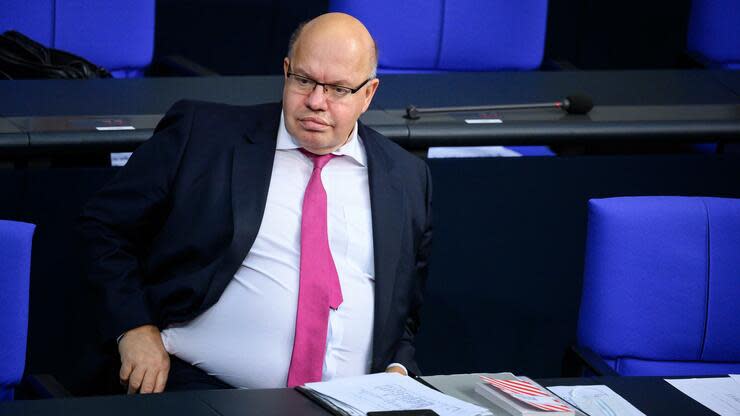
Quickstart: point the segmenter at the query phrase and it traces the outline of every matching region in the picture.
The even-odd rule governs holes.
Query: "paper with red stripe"
[[[559,412],[572,410],[568,405],[539,386],[531,382],[524,380],[515,380],[495,379],[484,376],[480,376],[481,380],[509,396],[538,409],[546,411]]]

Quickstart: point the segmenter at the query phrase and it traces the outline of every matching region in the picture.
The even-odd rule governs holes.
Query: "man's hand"
[[[161,339],[160,332],[156,326],[150,325],[145,325],[127,331],[120,340],[118,346],[122,364],[120,369],[119,376],[121,384],[128,386],[128,394],[143,393],[159,393],[164,391],[170,367],[170,360]]]
[[[406,371],[400,366],[389,366],[385,371],[385,372],[390,373],[397,373],[405,376],[408,375]]]

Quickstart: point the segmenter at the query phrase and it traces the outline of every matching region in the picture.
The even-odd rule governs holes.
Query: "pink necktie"
[[[305,191],[302,209],[301,232],[300,278],[296,322],[295,337],[287,383],[288,387],[292,387],[321,380],[327,337],[327,331],[330,308],[337,309],[343,300],[337,272],[329,247],[327,227],[327,196],[321,180],[321,169],[335,156],[331,154],[323,155],[316,155],[301,149],[313,162],[314,168]]]

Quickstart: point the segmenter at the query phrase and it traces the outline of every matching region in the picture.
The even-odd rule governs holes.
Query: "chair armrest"
[[[566,376],[582,376],[583,370],[589,370],[597,376],[621,376],[617,372],[606,363],[601,357],[588,347],[572,345],[567,351],[563,363],[563,374]]]
[[[33,374],[24,376],[18,387],[16,388],[17,398],[22,399],[40,399],[59,398],[72,397],[70,392],[50,374]]]

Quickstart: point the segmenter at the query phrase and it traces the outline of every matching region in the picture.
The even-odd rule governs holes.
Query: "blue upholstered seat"
[[[86,0],[37,0],[31,1],[13,0],[10,8],[4,8],[0,15],[0,33],[9,30],[16,30],[49,47],[63,50],[73,53],[109,70],[115,78],[141,77],[145,69],[152,61],[154,41],[155,0],[104,1]]]
[[[29,282],[32,239],[35,225],[25,223],[0,220],[0,397],[0,401],[7,400],[12,400],[14,388],[21,380],[25,365],[26,344],[28,321]]]
[[[540,66],[543,58],[547,12],[547,0],[490,1],[468,0],[445,1],[441,0],[375,1],[347,0],[330,0],[330,10],[348,13],[363,21],[377,42],[380,53],[379,73],[412,73],[446,71],[532,70]]]
[[[697,55],[706,64],[711,67],[740,70],[740,10],[737,0],[693,0],[692,2],[687,37],[687,47],[689,51]]]
[[[578,344],[592,350],[621,375],[714,375],[740,372],[740,200],[703,197],[625,197],[590,200],[584,282],[578,329]]]

